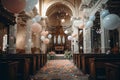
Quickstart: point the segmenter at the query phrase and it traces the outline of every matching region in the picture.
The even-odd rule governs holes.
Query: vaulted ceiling
[[[52,26],[61,26],[62,24],[61,25],[61,20],[64,19],[65,23],[68,22],[68,23],[69,24],[68,20],[69,22],[72,15],[72,12],[69,7],[68,8],[65,4],[57,3],[55,4],[54,4],[48,8],[46,15],[48,16],[49,21],[49,25]],[[65,25],[63,26],[66,26],[68,24]]]

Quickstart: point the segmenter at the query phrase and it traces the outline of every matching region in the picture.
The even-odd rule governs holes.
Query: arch
[[[52,1],[45,5],[44,4],[44,9],[42,10],[45,10],[41,12],[43,12],[43,16],[46,16],[46,14],[50,6],[52,6],[54,4],[59,3],[63,4],[68,7],[72,12],[73,15],[74,11],[74,6],[70,3],[67,1],[61,1],[55,0],[57,1]],[[66,5],[66,4],[67,4],[68,5]]]

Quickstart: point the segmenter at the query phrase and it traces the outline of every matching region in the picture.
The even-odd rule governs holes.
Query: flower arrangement
[[[54,59],[55,57],[55,52],[54,51],[50,51],[48,54],[49,59]]]
[[[64,54],[64,58],[69,59],[71,59],[73,55],[72,55],[71,51],[66,50]]]

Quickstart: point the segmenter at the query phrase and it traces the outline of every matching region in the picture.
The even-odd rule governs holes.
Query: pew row
[[[29,76],[29,72],[30,68],[29,69],[30,65],[30,59],[26,58],[0,58],[0,62],[2,63],[5,62],[9,62],[7,61],[12,62],[13,62],[17,61],[18,63],[17,68],[17,72],[16,75],[17,73],[17,78],[23,80],[27,80]],[[5,70],[7,68],[2,68]],[[0,73],[2,73],[1,71]],[[12,68],[12,67],[11,66],[11,68]]]
[[[112,54],[81,54],[80,57],[80,62],[81,66],[80,64],[81,68],[80,68],[84,74],[90,74],[89,62],[89,58],[96,58],[94,57],[99,58],[110,58],[115,57],[116,58],[120,58],[120,55]]]
[[[17,61],[13,62],[9,61],[5,62],[7,61],[3,61],[1,62],[0,60],[0,80],[18,80],[17,76],[17,72],[18,62]]]
[[[90,71],[90,75],[93,80],[106,80],[107,77],[105,68],[105,64],[108,63],[120,63],[120,58],[116,58],[115,57],[111,58],[89,58],[89,65]]]
[[[105,63],[106,76],[106,80],[120,80],[120,63]]]
[[[6,61],[7,62],[8,61],[15,62],[13,61],[18,61],[19,62],[18,66],[20,67],[18,67],[17,78],[19,75],[19,78],[17,79],[23,80],[27,80],[29,76],[33,75],[42,67],[46,64],[47,60],[47,55],[45,54],[3,54],[1,55],[0,56],[0,60],[1,62]],[[21,78],[20,76],[21,74]],[[15,80],[17,80],[16,78]]]

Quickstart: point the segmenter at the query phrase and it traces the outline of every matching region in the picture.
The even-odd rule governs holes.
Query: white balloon
[[[41,39],[42,41],[45,40],[45,36],[41,36]]]
[[[92,27],[93,25],[93,21],[89,20],[86,24],[85,27],[88,28]]]
[[[100,14],[102,18],[103,18],[108,15],[110,14],[109,11],[110,10],[105,10],[105,9],[101,11]]]
[[[48,38],[51,39],[52,37],[52,35],[50,34],[48,34]]]
[[[69,39],[67,40],[72,40],[74,38],[71,36],[66,37]]]
[[[68,34],[68,30],[65,30],[64,33],[67,34]]]
[[[26,0],[26,6],[24,10],[27,12],[33,11],[32,10],[38,2],[38,0]]]
[[[37,22],[35,18],[33,18],[32,21],[34,23],[36,23]]]
[[[118,28],[119,24],[120,24],[120,20],[119,16],[118,16],[115,14],[110,14],[106,16],[103,20],[103,27],[108,30],[113,30],[117,28]]]
[[[96,17],[93,15],[92,14],[89,18],[90,21],[94,21]]]

